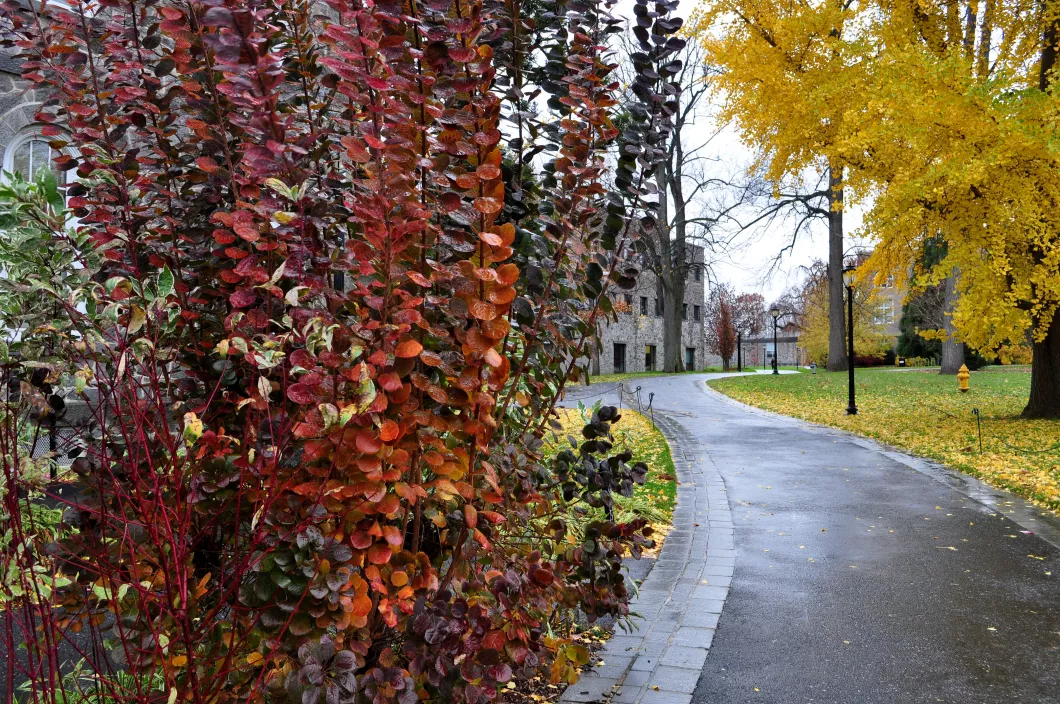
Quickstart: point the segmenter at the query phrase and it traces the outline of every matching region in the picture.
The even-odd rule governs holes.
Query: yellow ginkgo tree
[[[754,146],[761,154],[759,167],[778,189],[784,180],[796,179],[809,169],[827,169],[827,190],[809,197],[823,196],[829,228],[828,287],[829,344],[828,369],[846,369],[842,271],[844,254],[843,220],[845,164],[837,155],[839,143],[844,137],[844,116],[857,105],[860,79],[856,18],[844,0],[794,4],[785,0],[712,0],[701,5],[692,17],[691,31],[706,49],[707,60],[721,68],[714,82],[723,98],[722,117],[736,123],[745,142]]]
[[[1059,5],[1055,0],[1029,0],[950,3],[937,1],[883,5],[870,31],[875,46],[884,47],[871,58],[871,71],[866,71],[867,99],[861,107],[860,130],[851,130],[843,146],[851,162],[860,165],[850,175],[864,190],[875,189],[867,230],[878,240],[873,264],[879,271],[905,273],[927,239],[940,235],[946,244],[946,255],[926,277],[937,282],[956,271],[958,298],[952,313],[958,336],[971,346],[987,352],[1031,338],[1033,345],[1032,385],[1024,416],[1060,418],[1060,214],[1060,153],[1057,142],[1060,111],[1055,76],[1057,26]]]
[[[809,2],[789,5],[771,0],[711,0],[700,15],[699,36],[725,70],[729,104],[747,139],[784,163],[797,163],[799,154],[812,154],[844,167],[844,185],[869,207],[865,230],[877,243],[869,266],[884,275],[906,276],[914,267],[927,241],[944,240],[946,256],[920,278],[923,283],[956,277],[956,302],[951,315],[958,339],[989,354],[998,347],[1031,338],[1033,345],[1032,382],[1026,417],[1060,417],[1060,136],[1060,99],[1056,68],[1057,39],[1060,34],[1060,0],[905,0],[897,2]],[[812,67],[807,71],[779,64],[772,44],[787,46],[785,53]],[[806,119],[820,106],[817,125]]]

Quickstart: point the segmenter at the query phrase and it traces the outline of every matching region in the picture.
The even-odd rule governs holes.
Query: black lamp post
[[[856,415],[858,411],[855,400],[855,361],[854,338],[854,322],[853,303],[855,275],[856,267],[852,266],[846,266],[843,271],[848,300],[848,402],[847,415]]]
[[[779,375],[779,352],[777,336],[778,319],[781,313],[778,307],[773,307],[770,312],[773,319],[774,344],[773,367],[773,375]]]

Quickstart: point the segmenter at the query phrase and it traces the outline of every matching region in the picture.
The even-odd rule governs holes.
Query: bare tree
[[[827,224],[829,249],[827,268],[829,299],[829,341],[828,370],[841,371],[847,368],[845,335],[843,267],[845,257],[844,242],[842,169],[829,164],[821,170],[808,172],[777,183],[770,182],[760,173],[752,173],[744,190],[753,195],[757,205],[751,217],[739,223],[741,232],[772,231],[785,223],[792,228],[790,239],[777,253],[773,261],[773,267],[778,266],[784,256],[792,251],[800,236],[806,234],[818,221]]]
[[[733,315],[735,328],[741,336],[750,338],[763,332],[766,310],[764,297],[757,293],[744,293],[736,296],[733,301]]]
[[[670,372],[684,370],[681,339],[684,320],[683,306],[687,279],[697,271],[708,279],[713,254],[727,252],[738,229],[720,226],[735,220],[736,215],[750,197],[751,189],[739,185],[735,171],[708,150],[725,127],[715,125],[708,136],[691,145],[691,128],[710,121],[708,98],[714,69],[706,64],[702,47],[697,42],[690,42],[680,55],[681,69],[672,79],[677,89],[672,96],[673,126],[666,148],[666,156],[656,173],[656,184],[661,205],[655,227],[643,233],[638,243],[641,266],[656,275],[658,300],[663,301],[664,345],[663,369]],[[695,247],[703,247],[704,257],[694,257]]]

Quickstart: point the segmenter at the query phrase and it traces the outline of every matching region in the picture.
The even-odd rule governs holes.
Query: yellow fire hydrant
[[[970,373],[968,367],[962,364],[962,365],[957,374],[957,378],[959,386],[959,391],[966,394],[969,390],[969,385]]]

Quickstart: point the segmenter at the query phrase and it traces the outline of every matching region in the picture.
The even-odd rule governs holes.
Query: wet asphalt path
[[[851,704],[943,702],[955,704],[1060,702],[1060,550],[1002,515],[1021,501],[990,508],[955,488],[896,460],[894,454],[842,433],[748,410],[702,390],[706,375],[638,379],[643,394],[655,391],[655,404],[699,437],[726,484],[735,526],[736,566],[732,586],[692,701],[701,704]]]

